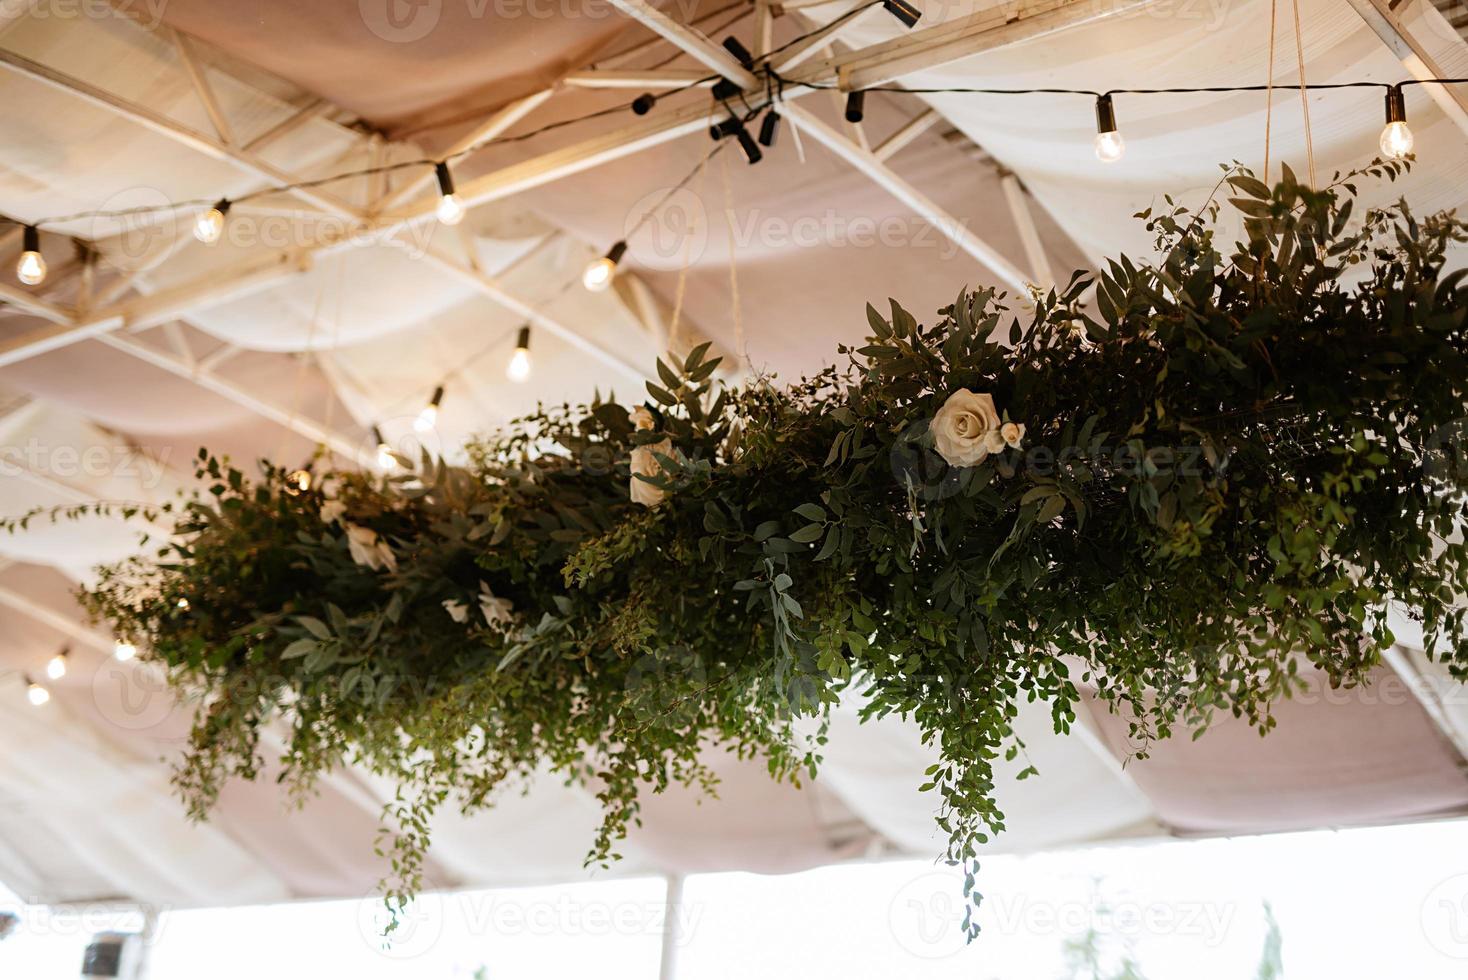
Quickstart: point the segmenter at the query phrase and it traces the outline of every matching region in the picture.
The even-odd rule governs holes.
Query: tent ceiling
[[[487,112],[547,86],[606,51],[636,28],[602,0],[566,4],[531,0],[509,5],[484,2],[403,2],[396,0],[306,4],[284,0],[172,0],[162,8],[165,23],[209,43],[240,60],[272,72],[390,132],[423,127],[470,110]]]
[[[788,377],[817,368],[864,330],[863,305],[893,297],[926,318],[964,287],[999,283],[996,273],[906,203],[788,124],[780,144],[755,168],[725,153],[633,237],[622,290],[593,295],[568,284],[712,147],[697,131],[479,206],[458,230],[424,222],[359,236],[356,223],[400,188],[420,183],[421,168],[240,204],[219,246],[194,244],[188,222],[80,215],[45,236],[53,274],[39,298],[0,278],[0,514],[81,499],[162,500],[187,483],[199,444],[248,459],[304,460],[323,439],[347,463],[369,454],[372,424],[397,441],[436,382],[450,389],[434,447],[445,452],[541,402],[583,401],[595,387],[632,397],[678,312],[676,347],[707,336],[747,368]],[[123,16],[78,22],[49,15],[46,0],[0,19],[0,126],[0,213],[23,219],[238,195],[280,182],[273,174],[314,177],[444,151],[500,107],[585,67],[697,69],[698,64],[596,1],[548,16],[499,16],[487,5],[172,1],[164,14],[191,42]],[[381,873],[369,846],[377,810],[392,791],[361,772],[338,773],[303,812],[288,813],[271,782],[230,787],[213,822],[191,827],[168,792],[167,771],[188,719],[144,666],[116,664],[69,594],[94,565],[133,549],[129,528],[88,524],[0,539],[0,670],[35,672],[65,642],[76,663],[46,712],[30,708],[10,674],[0,682],[0,880],[40,902],[121,896],[184,906],[365,893]],[[1468,810],[1462,751],[1468,721],[1411,694],[1371,703],[1323,697],[1285,707],[1268,742],[1227,718],[1199,742],[1155,746],[1151,760],[1131,760],[1122,722],[1094,709],[1072,738],[1053,737],[1044,705],[1019,718],[1039,779],[998,781],[1010,828],[995,846],[1015,851],[1164,833],[1211,834],[1439,816]],[[1105,169],[1091,158],[1087,100],[879,95],[872,96],[860,138],[875,146],[933,106],[942,116],[885,165],[1014,267],[1036,276],[1010,202],[1024,200],[1047,260],[1058,275],[1124,249],[1145,256],[1149,242],[1129,215],[1171,191],[1197,205],[1227,159],[1261,155],[1263,97],[1119,102],[1128,159]],[[761,768],[715,757],[726,786],[718,802],[676,792],[649,802],[620,873],[734,868],[779,871],[866,854],[935,854],[932,799],[914,790],[933,751],[900,719],[858,726],[853,703],[836,712],[824,775],[804,791],[770,785]],[[1259,82],[1263,0],[1197,18],[1161,6],[977,55],[906,79],[911,84],[1080,87]],[[482,816],[440,818],[429,880],[447,886],[576,878],[597,815],[594,798],[545,777]],[[1302,0],[1310,80],[1403,76],[1401,65],[1347,7]],[[1468,204],[1463,130],[1415,93],[1409,106],[1422,157],[1405,190],[1419,210]],[[1366,158],[1381,122],[1376,103],[1312,95],[1315,149],[1322,172]],[[455,165],[461,186],[632,125],[616,113],[481,151]],[[623,101],[628,94],[563,87],[508,130],[510,136]],[[42,350],[34,340],[75,327],[65,308],[89,303],[131,318],[82,341]],[[1280,92],[1274,113],[1275,156],[1305,172],[1297,96]],[[502,366],[519,324],[534,316],[536,378],[526,386],[506,382]],[[1438,16],[1425,35],[1443,66],[1468,75],[1468,49]],[[874,45],[903,33],[877,10],[846,31],[837,47]],[[838,1],[776,19],[776,44],[850,8]],[[222,138],[180,52],[190,51],[231,133]],[[799,103],[832,130],[845,133],[833,99],[817,91]],[[60,232],[96,243],[105,261],[89,276]],[[969,15],[976,3],[932,7],[922,26]],[[391,199],[390,214],[432,199],[424,186]],[[1420,654],[1401,649],[1393,669],[1428,672]],[[695,10],[712,32],[735,14]],[[754,16],[729,29],[752,44]],[[19,237],[0,229],[6,257]]]

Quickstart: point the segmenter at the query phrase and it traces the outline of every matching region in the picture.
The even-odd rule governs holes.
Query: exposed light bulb
[[[583,284],[586,289],[595,292],[604,291],[609,285],[615,273],[615,264],[604,256],[595,260],[587,266],[583,276]]]
[[[1120,132],[1112,131],[1097,134],[1094,143],[1095,154],[1098,160],[1108,163],[1118,161],[1124,156],[1125,144]]]
[[[114,658],[120,662],[126,662],[132,660],[136,656],[137,650],[134,644],[123,639],[117,639],[114,644]]]
[[[373,425],[372,432],[376,442],[376,449],[375,464],[378,469],[385,472],[393,470],[397,464],[397,460],[379,427]]]
[[[1382,132],[1380,139],[1380,149],[1387,158],[1401,160],[1413,151],[1414,137],[1410,129],[1404,121],[1395,121],[1386,125]]]
[[[303,469],[298,469],[289,474],[286,478],[285,483],[286,492],[293,496],[309,491],[312,481],[310,471]]]
[[[59,680],[66,676],[68,666],[67,659],[67,653],[64,651],[53,656],[48,662],[46,668],[46,672],[49,679],[54,680]]]
[[[514,352],[507,366],[506,374],[509,379],[516,382],[524,382],[528,380],[531,374],[532,368],[529,352],[522,348]]]
[[[1380,136],[1379,145],[1382,154],[1389,159],[1401,160],[1413,151],[1414,137],[1406,122],[1406,115],[1404,93],[1398,85],[1388,89],[1385,102],[1386,115],[1386,124]]]
[[[1124,156],[1125,144],[1117,126],[1112,98],[1107,94],[1098,97],[1096,105],[1097,133],[1094,142],[1094,149],[1097,159],[1105,163],[1116,162]]]
[[[190,608],[190,601],[185,597],[180,597],[176,603],[176,608],[180,610],[185,611]]]
[[[529,350],[530,329],[529,324],[521,327],[517,338],[516,347],[506,367],[506,374],[509,379],[518,383],[522,383],[528,380],[531,374],[532,366]]]
[[[17,264],[17,278],[26,285],[38,285],[43,282],[47,272],[47,267],[43,257],[37,252],[30,251],[22,253]]]
[[[450,194],[442,197],[437,205],[436,214],[439,221],[446,225],[457,225],[465,215],[465,210],[461,202],[456,195]]]
[[[50,692],[44,687],[32,681],[27,682],[27,696],[30,703],[34,706],[39,707],[48,703],[50,699]]]
[[[220,239],[224,226],[224,213],[216,207],[200,213],[196,219],[194,226],[194,235],[197,240],[205,244],[214,244]]]
[[[593,292],[601,292],[608,288],[615,276],[618,262],[625,253],[627,247],[625,242],[619,241],[604,256],[592,261],[586,268],[583,275],[583,284],[586,289]]]
[[[435,165],[435,171],[441,196],[436,211],[437,219],[445,225],[456,225],[461,221],[465,213],[465,207],[456,195],[452,176],[446,163],[440,162]]]
[[[43,282],[47,273],[47,265],[40,251],[38,230],[33,226],[27,225],[23,231],[23,249],[17,261],[16,270],[17,277],[23,284],[33,286]]]
[[[438,421],[440,404],[445,390],[441,384],[434,391],[429,401],[414,420],[414,428],[420,434],[427,434],[435,429]]]

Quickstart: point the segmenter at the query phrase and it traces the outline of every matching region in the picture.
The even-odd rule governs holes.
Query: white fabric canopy
[[[480,119],[399,142],[374,133],[374,120],[398,133],[499,93],[503,103],[600,57],[624,32],[602,23],[508,24],[500,41],[454,20],[419,46],[364,38],[355,7],[258,2],[258,26],[215,0],[174,0],[166,17],[213,42],[192,47],[239,145],[261,138],[306,106],[304,119],[242,166],[167,135],[168,123],[214,132],[171,37],[118,17],[77,22],[22,13],[0,24],[0,47],[156,112],[151,124],[14,70],[0,77],[0,212],[21,220],[192,201],[176,220],[86,214],[46,227],[53,278],[40,294],[69,305],[88,295],[63,232],[94,242],[106,258],[89,293],[147,311],[257,266],[256,274],[200,304],[0,366],[0,515],[86,500],[162,502],[190,484],[196,447],[290,463],[307,459],[324,432],[339,463],[371,454],[374,424],[400,449],[419,441],[454,460],[465,441],[543,403],[583,402],[596,390],[639,398],[639,370],[667,345],[677,309],[677,346],[711,338],[737,368],[791,376],[821,367],[865,331],[864,305],[895,297],[922,318],[995,274],[889,193],[815,143],[788,133],[756,168],[728,153],[680,192],[676,212],[696,233],[682,239],[667,216],[632,237],[621,291],[587,294],[576,277],[709,151],[703,134],[689,135],[476,208],[457,230],[426,222],[369,244],[313,249],[324,229],[349,227],[313,202],[277,193],[232,210],[224,241],[204,248],[188,236],[199,203],[271,185],[258,165],[308,177],[422,157]],[[136,552],[139,526],[88,519],[0,538],[0,782],[0,880],[36,902],[120,897],[180,906],[367,894],[384,870],[372,852],[378,811],[394,789],[359,771],[336,772],[302,811],[289,811],[273,781],[276,746],[259,783],[230,785],[209,824],[188,825],[167,781],[189,718],[147,666],[118,664],[68,592],[96,566]],[[1046,704],[1023,705],[1017,724],[1026,755],[1001,766],[996,793],[1009,825],[991,847],[1012,852],[1155,834],[1214,834],[1432,817],[1468,811],[1463,701],[1406,628],[1392,668],[1421,682],[1385,699],[1306,697],[1267,741],[1228,718],[1197,743],[1177,740],[1136,761],[1122,720],[1087,702],[1072,736],[1055,736]],[[862,137],[874,145],[932,105],[944,118],[886,163],[1017,267],[1031,266],[1004,181],[1015,176],[1056,276],[1122,251],[1145,258],[1152,243],[1132,213],[1173,197],[1200,206],[1230,159],[1262,163],[1265,96],[1116,96],[1127,157],[1106,167],[1092,157],[1093,107],[1086,96],[872,95]],[[865,856],[941,854],[933,795],[916,791],[936,751],[901,717],[860,724],[856,699],[836,709],[821,776],[801,789],[771,784],[762,765],[709,754],[725,783],[717,801],[678,790],[650,800],[614,874],[740,869],[776,872]],[[908,86],[1121,88],[1260,83],[1265,77],[1267,4],[1254,0],[1220,9],[1157,2],[1138,15],[1108,19],[905,77]],[[594,797],[547,774],[476,816],[439,815],[428,880],[443,887],[576,879],[599,814]],[[1365,189],[1370,202],[1405,194],[1419,213],[1468,203],[1468,137],[1415,87],[1407,98],[1420,161],[1400,185]],[[1403,79],[1403,66],[1346,3],[1301,0],[1308,80]],[[1380,93],[1375,90],[1310,94],[1315,164],[1322,175],[1369,160],[1381,125]],[[629,123],[622,113],[489,149],[458,166],[459,184]],[[1281,17],[1272,151],[1307,174],[1290,27]],[[1420,1],[1402,11],[1448,71],[1468,75],[1468,46]],[[20,680],[68,643],[74,665],[44,710],[27,705]],[[528,308],[536,315],[531,384],[508,382],[503,367]],[[612,97],[562,91],[511,133],[611,103]],[[25,304],[0,305],[0,350],[47,327]],[[876,10],[841,37],[852,48],[902,35],[896,20]],[[423,440],[410,424],[437,383],[448,388],[438,429]],[[777,21],[777,42],[849,9],[837,2]],[[351,207],[364,207],[386,188],[359,177],[326,188]],[[929,8],[922,28],[978,9],[968,1]],[[663,44],[633,62],[696,67]],[[404,89],[430,49],[446,73]],[[801,104],[838,127],[834,101],[816,92]],[[533,37],[495,76],[493,55]],[[346,93],[352,112],[313,103]]]

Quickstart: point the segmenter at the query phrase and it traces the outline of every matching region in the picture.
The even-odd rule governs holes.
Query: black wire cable
[[[267,186],[228,200],[234,205],[276,194],[313,189],[340,181],[456,161],[490,146],[523,142],[573,125],[631,110],[632,100],[573,117],[552,122],[520,134],[485,138],[442,158],[425,157],[347,171],[316,178]],[[860,91],[915,95],[932,94],[971,94],[996,96],[1073,95],[1099,99],[1111,95],[1205,94],[1265,91],[1302,86],[1255,85],[1148,88],[1115,88],[1104,91],[1052,87],[1030,88],[871,86]],[[826,32],[874,6],[881,6],[884,0],[872,0],[852,8],[821,27],[799,35],[755,59],[754,70],[765,75],[764,99],[751,107],[745,92],[739,94],[746,109],[745,122],[783,100],[785,85],[817,90],[842,90],[837,83],[798,82],[785,78],[768,65],[773,58],[794,46]],[[92,210],[42,218],[29,223],[2,216],[0,220],[39,227],[89,219],[129,217],[211,207],[219,198],[199,198],[160,205],[114,210]],[[1389,91],[1409,85],[1468,83],[1468,77],[1405,79],[1399,82],[1358,81],[1304,84],[1306,90],[1377,88]],[[659,94],[659,101],[720,79],[717,72]],[[726,104],[731,116],[740,117]]]

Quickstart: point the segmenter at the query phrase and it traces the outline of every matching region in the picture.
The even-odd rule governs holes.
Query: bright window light
[[[1075,966],[1088,958],[1101,962],[1106,979],[1128,966],[1145,980],[1255,978],[1269,949],[1278,946],[1286,978],[1411,977],[1415,980],[1459,980],[1468,970],[1468,820],[1383,828],[1086,848],[1019,857],[990,856],[981,871],[983,936],[971,946],[961,940],[958,878],[934,861],[902,861],[829,867],[792,875],[710,874],[688,877],[678,913],[677,980],[727,980],[732,977],[797,977],[803,980],[974,980],[1097,976]],[[665,915],[662,879],[615,878],[593,883],[427,895],[410,911],[397,943],[382,946],[380,901],[372,899],[164,913],[151,957],[149,980],[196,980],[201,975],[292,980],[338,975],[360,980],[533,980],[583,976],[606,980],[657,978]],[[74,980],[88,930],[33,909],[15,935],[0,945],[0,976],[44,980]],[[19,907],[0,889],[0,912]]]

